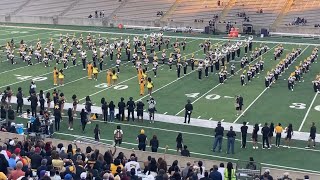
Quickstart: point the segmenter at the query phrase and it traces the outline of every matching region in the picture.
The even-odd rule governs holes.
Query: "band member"
[[[60,85],[63,86],[64,86],[64,74],[62,68],[59,72],[58,76]]]
[[[184,75],[188,74],[187,73],[188,62],[187,61],[185,56],[184,58],[183,67]]]
[[[192,72],[194,69],[194,62],[195,64],[194,54],[192,54],[190,60]]]
[[[205,77],[208,77],[209,67],[209,60],[206,58],[204,61],[205,73]]]
[[[153,61],[153,67],[154,77],[157,77],[157,73],[158,63],[156,59]]]
[[[89,81],[91,78],[92,80],[92,76],[93,66],[90,61],[87,66],[87,72]]]
[[[112,75],[112,70],[110,69],[108,69],[107,74],[107,78],[106,76],[107,82],[108,87],[111,86],[111,81],[113,74]]]
[[[92,71],[94,79],[97,81],[98,71],[99,73],[97,66],[94,66],[93,69],[93,71]]]
[[[143,96],[144,94],[145,89],[144,91],[145,84],[145,80],[146,79],[142,78],[141,77],[139,85],[140,87],[140,95]]]
[[[224,84],[224,77],[222,69],[218,74],[219,79],[219,83],[222,84]]]
[[[198,79],[201,80],[202,78],[203,62],[201,59],[198,64],[198,70],[197,68],[198,72]]]
[[[81,56],[83,68],[83,70],[86,70],[86,58],[87,56],[86,51],[83,50],[80,54]]]
[[[245,72],[244,70],[243,74],[240,75],[240,77],[241,85],[244,86],[246,85],[245,80]]]
[[[120,73],[120,64],[121,62],[120,57],[119,55],[116,61],[117,74],[118,73]]]
[[[163,49],[162,54],[162,58],[161,58],[163,65],[165,63],[166,55],[166,51],[167,50]]]
[[[57,68],[55,67],[54,66],[53,75],[53,84],[54,86],[58,85],[58,78],[59,72]]]
[[[180,59],[177,60],[177,66],[176,64],[177,68],[177,77],[180,78],[180,74],[182,65],[180,61]]]
[[[233,75],[235,74],[235,65],[233,63],[230,68],[231,69],[230,74]]]
[[[138,79],[138,83],[140,84],[141,77],[142,79],[143,77],[143,71],[141,67],[137,69],[138,75],[137,73]]]
[[[154,86],[154,85],[150,77],[149,76],[147,80],[147,84],[148,94],[151,95],[152,94],[152,90]]]
[[[149,60],[146,56],[146,58],[144,58],[144,70],[147,71],[148,69]]]
[[[77,61],[76,54],[77,53],[73,53],[71,58],[73,66],[77,66],[76,59]]]
[[[112,82],[114,86],[117,82],[118,76],[115,70],[113,70],[112,73]]]
[[[292,73],[288,79],[288,89],[292,91],[293,91],[294,86],[295,78],[294,74]]]
[[[168,61],[169,69],[172,70],[173,58],[173,54],[171,53],[169,58]]]

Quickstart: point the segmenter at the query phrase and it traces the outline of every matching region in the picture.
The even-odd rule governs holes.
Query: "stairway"
[[[79,4],[80,0],[74,0],[74,2],[61,12],[58,16],[63,16],[74,7],[77,5],[78,2]]]
[[[28,4],[33,0],[27,0],[26,2],[19,6],[19,8],[15,10],[11,13],[9,14],[11,15],[15,15],[20,11]]]
[[[225,18],[228,14],[232,8],[236,4],[237,0],[229,0],[228,3],[222,11],[220,15],[219,16],[218,21],[221,21],[225,19]]]
[[[277,17],[274,22],[271,26],[271,29],[275,29],[282,21],[284,17],[290,10],[294,2],[294,0],[287,0],[286,4],[283,7],[280,13]]]
[[[182,1],[183,0],[176,0],[174,3],[166,13],[165,11],[165,13],[160,19],[160,21],[166,21],[175,11],[177,7]]]
[[[107,17],[105,18],[107,19],[104,19],[105,22],[110,19],[114,19],[112,18],[117,14],[115,13],[119,12],[120,9],[126,4],[127,0],[121,0],[121,4]]]

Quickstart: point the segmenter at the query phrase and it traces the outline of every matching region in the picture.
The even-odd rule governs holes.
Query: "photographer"
[[[156,100],[155,102],[154,98],[151,97],[150,100],[147,100],[148,105],[149,119],[150,124],[151,122],[154,123],[154,114],[156,110],[155,106],[156,104]]]

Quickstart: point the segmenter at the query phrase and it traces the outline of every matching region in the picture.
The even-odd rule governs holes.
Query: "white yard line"
[[[309,114],[312,107],[317,97],[318,93],[319,92],[316,92],[312,101],[311,104],[310,104],[308,109],[304,117],[298,130],[298,131],[302,131],[301,130],[308,116],[308,114]]]
[[[78,32],[96,33],[105,34],[110,34],[123,35],[127,35],[142,36],[145,34],[126,33],[122,33],[103,31],[93,31],[85,30],[67,29],[49,28],[34,27],[22,26],[16,26],[2,25],[1,27],[7,27],[21,29],[29,29],[48,30],[59,31]],[[203,37],[204,38],[200,37],[180,36],[165,36],[163,37],[176,38],[184,38],[189,39],[204,40],[211,39],[209,40],[228,41],[237,41],[240,39],[225,39],[221,38]],[[301,43],[284,42],[270,41],[261,41],[257,40],[252,42],[263,43],[284,44],[295,45],[310,45],[319,46],[319,44]]]
[[[244,115],[244,113],[260,98],[268,89],[269,89],[271,88],[267,87],[255,98],[243,112],[232,122],[235,123]],[[290,66],[296,62],[297,62],[298,58],[303,54],[306,49],[308,49],[309,45],[300,53],[300,55],[293,61],[295,62],[293,62],[288,66]],[[270,86],[272,84],[271,82]]]
[[[202,95],[198,98],[193,101],[192,104],[193,104],[198,101],[203,97],[205,96],[213,90],[220,86],[222,84],[220,83],[218,84]],[[278,45],[274,46],[275,47],[271,48],[260,56],[258,57],[254,60],[249,63],[250,64],[256,61],[256,60],[262,58],[260,57],[269,52],[277,46]],[[180,114],[181,112],[185,110],[184,108],[182,109],[177,113],[176,112],[176,116]],[[242,70],[240,69],[234,74],[236,74]],[[232,77],[234,75],[230,75],[228,78]]]

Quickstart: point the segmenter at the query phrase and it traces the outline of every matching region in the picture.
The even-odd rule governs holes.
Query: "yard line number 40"
[[[207,99],[210,100],[216,100],[221,98],[221,96],[216,94],[210,94],[204,97]],[[199,93],[188,93],[190,94],[185,94],[187,97],[192,98],[196,98],[201,94]]]

